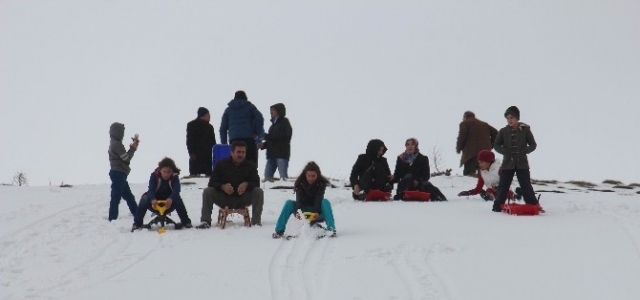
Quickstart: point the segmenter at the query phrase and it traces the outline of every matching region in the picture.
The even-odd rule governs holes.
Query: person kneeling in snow
[[[480,194],[483,199],[487,201],[492,201],[496,199],[497,189],[500,178],[500,171],[501,161],[495,158],[495,154],[489,150],[481,150],[476,157],[479,165],[477,186],[472,190],[460,192],[457,196],[467,196]],[[512,200],[516,197],[510,189],[507,194],[507,199]],[[483,190],[483,186],[487,189]],[[515,191],[519,191],[518,187]]]
[[[430,170],[428,157],[420,153],[418,146],[418,140],[415,138],[408,138],[405,143],[406,150],[397,157],[393,180],[399,182],[393,200],[399,200],[403,199],[405,190],[413,191],[416,190],[431,193],[431,201],[448,201],[439,189],[429,182],[430,176]]]
[[[158,167],[151,173],[149,181],[148,191],[141,197],[137,212],[134,218],[134,222],[132,230],[136,230],[142,228],[144,218],[148,209],[155,206],[158,199],[167,201],[166,206],[168,207],[167,214],[176,210],[181,222],[184,227],[188,228],[192,227],[191,221],[188,216],[185,206],[180,196],[180,183],[179,176],[180,170],[172,159],[166,157],[158,163]]]
[[[284,205],[276,224],[275,233],[272,234],[273,238],[279,238],[283,237],[288,220],[291,214],[294,214],[297,219],[301,219],[301,213],[308,212],[315,214],[311,219],[324,219],[327,231],[332,231],[331,238],[337,235],[331,204],[324,196],[327,185],[329,185],[329,181],[322,175],[319,166],[313,161],[308,163],[294,183],[294,192],[296,195],[296,201],[291,200],[287,200]]]

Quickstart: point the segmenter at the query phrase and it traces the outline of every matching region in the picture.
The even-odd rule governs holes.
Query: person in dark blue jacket
[[[253,162],[258,165],[258,149],[257,145],[263,140],[265,135],[264,126],[264,118],[258,109],[248,100],[245,91],[237,91],[233,99],[229,103],[223,114],[220,127],[220,138],[222,144],[232,143],[235,141],[243,141],[247,146],[247,150],[246,159]]]
[[[175,210],[177,213],[183,226],[190,229],[192,225],[187,213],[186,208],[180,196],[180,183],[179,176],[180,170],[172,159],[166,157],[159,162],[157,168],[151,173],[149,181],[148,191],[141,197],[137,212],[134,218],[133,230],[142,228],[144,218],[147,210],[155,205],[157,200],[167,200],[166,206],[168,207],[167,213],[171,212]]]
[[[329,236],[334,237],[337,235],[331,204],[328,199],[324,198],[326,188],[330,183],[322,174],[318,165],[313,161],[308,163],[294,183],[294,192],[296,195],[296,201],[291,200],[287,200],[284,205],[276,224],[275,233],[271,236],[274,238],[282,238],[289,218],[293,213],[296,218],[301,219],[301,213],[308,212],[314,214],[312,219],[323,219],[326,223],[326,230],[333,233]]]

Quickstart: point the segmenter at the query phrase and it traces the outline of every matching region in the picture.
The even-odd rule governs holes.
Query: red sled
[[[541,209],[540,205],[527,204],[507,203],[502,205],[502,211],[505,213],[512,215],[539,215]]]
[[[406,201],[424,201],[422,202],[430,201],[431,194],[427,192],[415,191],[404,191],[404,195],[403,200]]]
[[[387,201],[391,199],[391,194],[390,192],[386,192],[379,190],[372,189],[366,194],[365,199],[367,201]]]

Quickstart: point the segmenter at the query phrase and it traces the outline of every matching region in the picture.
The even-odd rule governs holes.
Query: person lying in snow
[[[296,195],[296,200],[286,200],[276,224],[275,231],[272,236],[274,238],[280,238],[284,236],[286,225],[291,214],[294,214],[296,218],[301,219],[301,214],[305,212],[310,212],[315,214],[312,219],[324,219],[326,226],[326,230],[332,232],[331,237],[335,237],[337,234],[331,204],[328,199],[324,198],[326,188],[330,182],[322,175],[319,166],[313,161],[307,164],[294,183],[294,192]]]
[[[166,214],[176,210],[182,224],[186,228],[192,228],[191,221],[188,216],[186,208],[180,196],[180,183],[179,176],[180,170],[171,158],[166,157],[158,163],[158,167],[151,173],[149,181],[148,191],[141,197],[137,212],[135,215],[132,231],[142,228],[144,218],[148,209],[156,204],[157,200],[166,200],[167,209]]]
[[[427,156],[421,154],[418,147],[419,143],[416,138],[408,138],[405,143],[406,150],[397,157],[395,169],[393,176],[393,180],[398,183],[394,200],[399,200],[403,199],[405,190],[413,191],[416,190],[423,192],[427,192],[431,194],[431,201],[446,201],[446,198],[439,189],[429,182],[430,174],[429,160]]]
[[[491,201],[496,200],[497,188],[500,178],[500,174],[501,159],[496,159],[493,152],[489,150],[481,150],[476,157],[479,165],[477,186],[473,189],[468,191],[463,191],[458,194],[458,196],[467,196],[480,194],[483,199],[487,201]],[[514,195],[513,191],[509,190],[507,197],[510,201],[519,196]],[[486,186],[486,190],[481,189]],[[517,188],[517,192],[521,189]]]

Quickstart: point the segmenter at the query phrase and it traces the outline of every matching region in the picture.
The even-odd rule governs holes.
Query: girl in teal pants
[[[333,232],[332,237],[336,237],[336,229],[330,202],[324,196],[326,188],[329,184],[328,180],[322,176],[319,166],[314,162],[309,162],[294,183],[294,192],[296,195],[296,201],[291,200],[287,200],[284,205],[276,224],[275,232],[272,238],[279,238],[283,236],[286,228],[286,225],[291,214],[294,214],[296,218],[301,219],[301,212],[310,212],[314,214],[313,219],[324,219],[326,226],[326,230]]]

